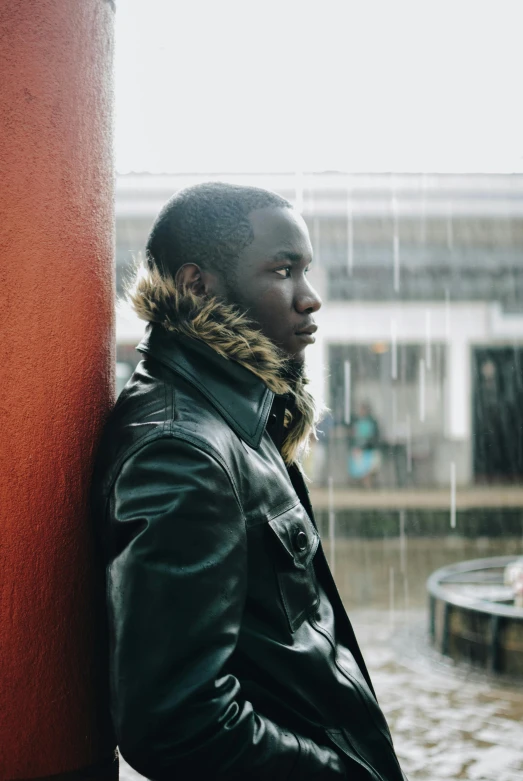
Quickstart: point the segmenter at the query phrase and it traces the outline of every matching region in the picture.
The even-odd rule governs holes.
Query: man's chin
[[[295,340],[292,341],[294,342],[286,344],[282,342],[273,342],[278,349],[281,356],[285,359],[286,369],[284,373],[291,377],[297,377],[302,375],[304,370],[306,357],[305,352],[307,345],[301,344],[297,345]]]
[[[291,364],[298,366],[304,366],[306,358],[305,354],[305,350],[301,350],[301,351],[290,356],[289,360]]]
[[[289,355],[287,359],[284,371],[284,375],[288,380],[295,381],[304,375],[305,367],[305,357],[303,353],[299,353],[297,354]]]

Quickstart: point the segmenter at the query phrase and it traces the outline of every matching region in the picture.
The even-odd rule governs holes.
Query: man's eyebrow
[[[272,260],[276,261],[285,260],[289,261],[292,263],[299,263],[303,260],[303,256],[299,253],[288,251],[283,250],[278,252],[273,256]]]

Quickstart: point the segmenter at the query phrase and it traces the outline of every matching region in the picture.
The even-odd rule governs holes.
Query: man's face
[[[304,362],[304,349],[315,340],[313,334],[315,330],[313,315],[321,307],[321,300],[309,283],[306,276],[312,260],[312,247],[305,222],[295,210],[288,208],[263,208],[252,211],[249,216],[254,235],[252,243],[243,250],[238,259],[233,287],[228,292],[227,298],[241,307],[259,326],[262,332],[288,356],[298,363]]]

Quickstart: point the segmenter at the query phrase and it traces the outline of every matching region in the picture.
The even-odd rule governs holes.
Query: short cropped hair
[[[274,192],[259,188],[218,182],[208,182],[185,188],[173,195],[160,212],[151,230],[146,247],[146,259],[149,267],[156,267],[162,274],[174,277],[181,266],[187,263],[195,263],[203,269],[213,271],[228,280],[233,274],[237,259],[241,251],[253,241],[254,235],[248,216],[251,211],[264,207],[283,208],[292,208],[292,204]]]

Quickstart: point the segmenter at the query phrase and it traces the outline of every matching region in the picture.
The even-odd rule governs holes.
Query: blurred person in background
[[[304,369],[305,348],[314,341],[314,315],[322,304],[306,278],[313,251],[302,216],[277,194],[255,188],[211,182],[181,190],[164,207],[151,230],[144,263],[138,270],[128,296],[137,313],[150,324],[139,348],[144,357],[117,401],[101,444],[93,487],[94,505],[106,559],[113,719],[122,756],[148,779],[227,779],[401,781],[404,777],[349,620],[342,605],[321,546],[299,460],[315,427],[315,412]]]
[[[348,439],[349,443],[348,472],[351,481],[359,484],[366,488],[371,488],[374,484],[381,465],[380,438],[379,426],[376,419],[373,415],[369,403],[363,402],[359,407],[358,414],[352,420],[349,427]]]

